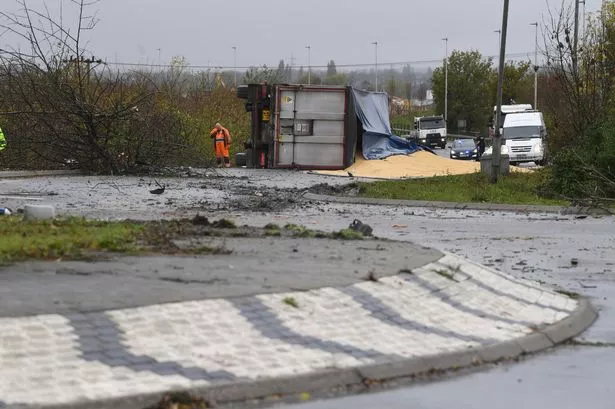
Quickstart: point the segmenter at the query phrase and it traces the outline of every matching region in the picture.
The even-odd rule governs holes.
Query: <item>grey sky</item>
[[[305,46],[311,45],[311,65],[324,65],[332,58],[339,64],[374,63],[374,41],[378,42],[379,63],[440,59],[444,54],[443,36],[449,37],[449,49],[477,49],[487,55],[496,55],[498,34],[494,32],[501,24],[503,0],[262,0],[100,0],[92,9],[97,9],[100,22],[92,33],[89,47],[97,56],[110,62],[157,63],[159,50],[162,62],[167,63],[173,56],[183,55],[191,65],[233,66],[233,46],[237,46],[237,66],[276,64],[281,59],[288,61],[293,54],[296,66],[307,65],[308,52]],[[534,28],[529,24],[547,13],[548,7],[546,0],[510,0],[510,12],[507,53],[532,53],[534,48]],[[61,0],[28,0],[33,7],[45,1],[50,9],[57,9]],[[601,0],[586,0],[586,10],[590,12],[599,9]],[[559,8],[562,0],[549,0],[551,5]],[[9,12],[14,0],[2,0],[3,5],[9,2]]]

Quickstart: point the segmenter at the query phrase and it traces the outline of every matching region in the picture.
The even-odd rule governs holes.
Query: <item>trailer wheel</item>
[[[241,167],[246,166],[247,162],[247,159],[246,152],[237,152],[235,158],[236,166]]]

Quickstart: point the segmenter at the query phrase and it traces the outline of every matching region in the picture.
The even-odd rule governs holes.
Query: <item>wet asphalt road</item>
[[[496,369],[447,380],[411,386],[390,391],[317,401],[305,404],[283,406],[284,409],[369,409],[377,408],[398,409],[473,409],[477,408],[520,409],[548,408],[567,409],[589,408],[594,409],[612,409],[615,387],[612,381],[615,376],[615,353],[606,353],[600,348],[565,347],[548,354],[534,357],[522,363],[502,366]]]
[[[255,225],[295,223],[330,231],[346,227],[356,218],[371,225],[378,236],[411,241],[466,257],[514,275],[589,296],[600,312],[600,319],[578,340],[588,345],[562,347],[524,362],[450,380],[371,395],[364,395],[307,404],[306,409],[336,408],[464,408],[546,408],[614,408],[613,391],[615,369],[615,217],[580,218],[550,214],[521,214],[485,211],[470,211],[312,203],[301,202],[299,189],[318,183],[342,184],[351,181],[343,178],[317,177],[297,172],[251,171],[236,169],[228,173],[234,178],[216,177],[164,180],[171,187],[163,196],[153,197],[147,191],[150,180],[135,178],[44,178],[28,180],[0,181],[0,194],[37,195],[45,202],[55,204],[62,213],[117,218],[129,217],[148,218],[188,216],[205,211],[208,216],[230,217],[241,223]],[[22,206],[26,199],[19,197],[11,202],[14,207]],[[262,202],[276,205],[261,208]]]

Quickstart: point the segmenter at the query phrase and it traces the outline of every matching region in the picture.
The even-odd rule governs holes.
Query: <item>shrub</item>
[[[597,198],[615,198],[615,120],[610,119],[591,128],[577,146],[563,149],[554,156],[550,170],[542,187],[541,192],[546,195],[556,195],[574,199]]]

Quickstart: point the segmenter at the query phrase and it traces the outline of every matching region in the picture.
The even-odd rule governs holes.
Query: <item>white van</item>
[[[503,129],[503,125],[505,121],[506,115],[511,113],[524,112],[530,111],[533,109],[531,104],[515,104],[511,105],[501,105],[501,114],[498,122],[500,129],[500,134],[502,134]],[[497,106],[494,106],[493,113],[493,122],[495,125],[496,114],[497,110]]]
[[[538,111],[526,111],[522,112],[508,113],[505,117],[503,127],[502,137],[505,141],[508,152],[510,164],[513,165],[524,162],[534,162],[538,165],[543,167],[546,162],[546,139],[547,135],[546,128],[542,113]]]

